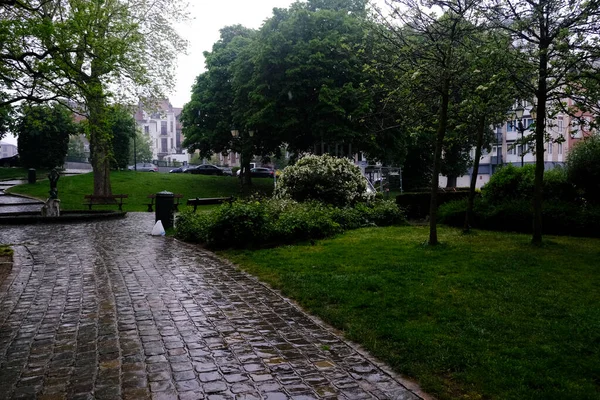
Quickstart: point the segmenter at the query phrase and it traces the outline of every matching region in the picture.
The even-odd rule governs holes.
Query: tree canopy
[[[40,102],[50,99],[58,99],[86,117],[94,171],[94,194],[110,194],[111,133],[109,128],[106,108],[108,104],[118,102],[137,103],[139,97],[163,97],[163,91],[174,84],[174,60],[186,47],[186,41],[179,37],[173,26],[174,22],[185,18],[185,2],[177,0],[158,0],[151,2],[143,0],[57,0],[53,1],[35,0],[20,0],[18,6],[1,4],[0,38],[18,38],[18,40],[4,40],[0,52],[0,76],[4,91],[11,94],[4,103],[12,103],[23,99]]]

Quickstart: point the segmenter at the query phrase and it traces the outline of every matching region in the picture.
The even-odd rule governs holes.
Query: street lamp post
[[[523,125],[522,120],[524,113],[524,109],[519,103],[519,106],[514,110],[514,114],[517,119],[517,131],[520,133],[521,137],[521,142],[520,146],[521,155],[520,153],[521,159],[521,167],[525,166],[524,165],[524,131],[525,129]]]

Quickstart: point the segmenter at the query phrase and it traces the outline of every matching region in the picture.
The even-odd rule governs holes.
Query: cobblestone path
[[[12,271],[0,287],[0,398],[77,399],[373,399],[419,399],[416,395],[292,304],[251,277],[198,248],[169,238],[150,236],[154,214],[130,213],[125,219],[81,224],[16,226],[0,226],[0,243],[14,243],[15,261]]]

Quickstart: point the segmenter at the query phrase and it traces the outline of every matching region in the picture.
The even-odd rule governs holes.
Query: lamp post
[[[517,130],[521,135],[521,167],[525,166],[524,165],[524,131],[525,129],[522,123],[522,118],[524,114],[524,109],[519,103],[518,108],[514,109],[514,114],[517,119]]]

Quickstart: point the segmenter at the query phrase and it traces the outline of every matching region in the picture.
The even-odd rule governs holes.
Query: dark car
[[[255,167],[257,168],[253,168],[249,171],[251,172],[251,177],[264,178],[274,178],[274,170],[268,168],[262,167]]]
[[[0,158],[0,167],[16,167],[20,166],[20,160],[18,154],[16,154],[10,157]]]
[[[230,167],[220,166],[218,167],[223,171],[223,175],[228,176],[233,176],[233,172],[231,168]]]
[[[187,167],[179,167],[177,168],[172,169],[168,172],[173,173],[185,173],[187,169]]]
[[[214,165],[208,164],[204,164],[189,168],[184,172],[187,173],[195,174],[212,175],[224,175],[223,170],[222,170],[218,167]]]

